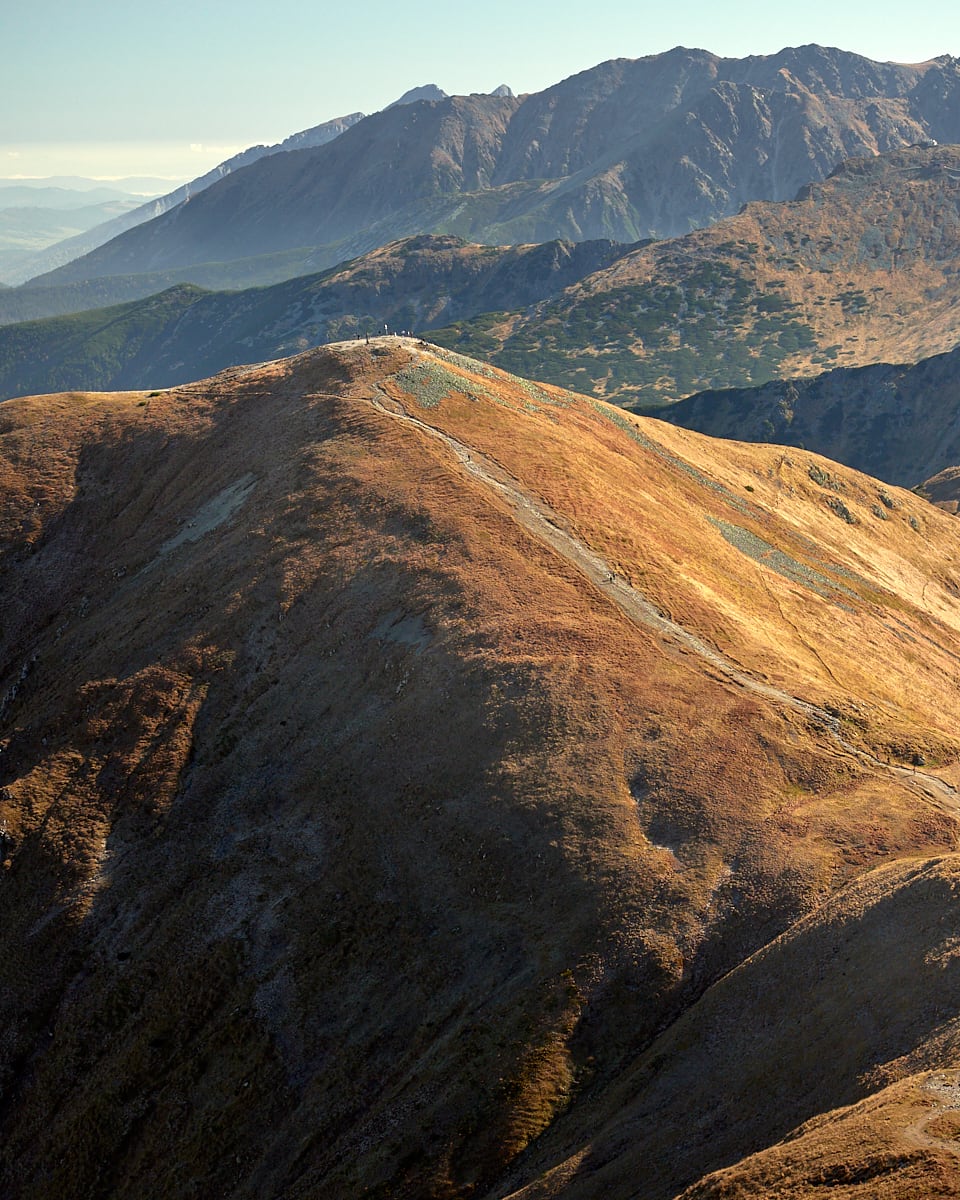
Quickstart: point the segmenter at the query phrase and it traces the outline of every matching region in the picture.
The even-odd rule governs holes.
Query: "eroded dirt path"
[[[524,491],[517,480],[491,459],[408,412],[401,403],[379,390],[370,400],[376,409],[446,444],[465,470],[507,501],[520,524],[574,565],[636,625],[657,632],[667,641],[699,657],[732,684],[801,715],[826,734],[845,753],[873,769],[897,777],[938,805],[944,805],[955,814],[960,814],[960,802],[957,789],[939,777],[906,767],[889,764],[843,738],[837,718],[827,711],[747,673],[698,636],[664,615],[642,592],[611,570],[610,565],[581,539],[564,529],[561,518],[540,499]]]

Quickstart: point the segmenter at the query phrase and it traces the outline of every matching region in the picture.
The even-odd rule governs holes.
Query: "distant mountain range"
[[[55,188],[73,191],[97,191],[105,187],[116,190],[126,195],[139,195],[145,198],[162,194],[169,190],[170,183],[176,181],[168,176],[128,176],[104,180],[87,176],[66,175],[54,176],[26,176],[8,177],[0,182],[0,189],[13,185],[33,189]]]
[[[203,175],[115,217],[108,213],[97,223],[84,228],[83,235],[64,237],[40,252],[0,261],[0,272],[5,280],[13,284],[22,283],[85,254],[124,232],[178,206],[232,172],[272,154],[320,146],[332,140],[366,115],[356,111],[293,134],[276,144],[252,146],[231,157]],[[58,203],[58,192],[62,198],[77,193],[62,187],[39,188],[22,185],[16,188],[18,201],[29,206],[68,207],[67,203]],[[445,99],[445,92],[433,84],[411,89],[388,107],[410,104],[423,99]],[[112,189],[96,188],[97,199],[124,198],[125,193]],[[14,189],[0,184],[0,206]],[[495,94],[513,94],[503,85]],[[76,184],[92,184],[92,181],[75,180]]]
[[[38,189],[38,203],[33,203],[26,188],[0,189],[0,274],[12,281],[33,270],[39,257],[51,244],[83,236],[86,232],[107,222],[119,222],[142,205],[142,199],[129,197],[98,198],[98,193],[63,192],[58,196],[53,194],[61,189]]]
[[[300,277],[269,287],[211,294],[191,285],[179,285],[160,294],[118,306],[0,328],[0,397],[78,388],[163,387],[241,363],[282,357],[325,341],[397,328],[420,330],[489,311],[507,294],[516,305],[533,305],[609,265],[630,248],[606,241],[579,243],[560,242],[501,248],[472,245],[454,237],[423,236],[398,242],[322,274]]]
[[[80,234],[60,241],[46,249],[11,262],[4,267],[0,259],[0,268],[6,281],[14,284],[23,282],[82,256],[126,231],[175,208],[232,172],[271,154],[325,144],[364,117],[358,112],[319,125],[292,135],[280,143],[272,146],[259,145],[249,148],[226,160],[205,174],[155,199],[151,199],[127,212],[102,222]],[[4,194],[0,190],[0,203]]]
[[[534,95],[449,97],[388,108],[351,126],[342,136],[314,148],[261,158],[228,174],[182,204],[44,277],[45,284],[179,268],[188,280],[190,266],[308,247],[315,268],[331,265],[394,239],[422,232],[447,232],[489,243],[606,238],[623,242],[680,234],[735,212],[746,201],[787,199],[852,155],[880,153],[926,139],[960,141],[960,66],[948,55],[919,66],[884,65],[838,50],[809,46],[737,61],[682,48],[648,58],[607,62]]]
[[[131,200],[136,198],[134,194],[121,188],[91,181],[89,187],[67,187],[56,184],[34,184],[12,181],[0,180],[0,210],[15,207],[37,209],[72,210],[109,202]]]

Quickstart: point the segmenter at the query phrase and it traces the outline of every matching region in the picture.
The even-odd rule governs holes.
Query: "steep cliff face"
[[[673,236],[733,213],[748,199],[785,200],[807,181],[825,177],[843,157],[884,152],[929,136],[944,142],[955,138],[960,77],[955,59],[945,58],[910,68],[880,63],[812,45],[764,58],[732,60],[681,48],[648,59],[610,61],[535,95],[455,97],[393,108],[360,122],[329,146],[255,164],[218,184],[182,208],[53,274],[50,283],[231,259],[303,246],[323,246],[331,257],[361,253],[394,238],[426,231],[455,233],[485,242],[607,238],[629,242],[652,236]]]
[[[0,1192],[26,1200],[109,1197],[544,1197],[667,1200],[688,1186],[728,1195],[708,1171],[764,1180],[756,1155],[786,1156],[807,1197],[827,1178],[882,1181],[891,1198],[957,1192],[957,1161],[937,1141],[954,1111],[960,976],[956,957],[960,619],[960,524],[924,501],[801,451],[718,443],[401,338],[348,343],[155,394],[62,394],[0,406],[0,860]]]

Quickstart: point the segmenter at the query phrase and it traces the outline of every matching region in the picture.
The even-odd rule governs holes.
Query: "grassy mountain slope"
[[[452,317],[484,313],[508,294],[513,303],[531,305],[615,260],[628,248],[608,242],[501,247],[472,246],[452,237],[423,237],[397,242],[336,269],[265,288],[213,294],[182,285],[143,300],[44,321],[28,322],[0,328],[0,397],[71,388],[158,387],[178,383],[240,363],[279,357],[327,340],[390,328],[420,329]]]
[[[0,332],[3,348],[0,352],[0,377],[4,384],[4,397],[38,390],[76,387],[86,379],[92,387],[119,384],[126,372],[135,373],[138,361],[152,357],[155,347],[198,301],[204,294],[201,289],[188,285],[181,285],[147,299],[63,317],[5,327]]]
[[[905,149],[884,156],[846,161],[828,180],[806,188],[794,202],[748,204],[741,213],[681,238],[649,244],[532,312],[506,314],[494,328],[465,324],[435,333],[438,341],[505,366],[635,406],[673,400],[704,389],[764,384],[772,378],[808,374],[831,366],[917,359],[953,348],[960,337],[957,309],[960,287],[956,266],[960,249],[960,148]]]
[[[955,950],[960,764],[960,525],[924,500],[800,451],[718,442],[399,338],[339,345],[155,394],[75,394],[11,401],[0,408],[2,951],[0,955],[0,1190],[27,1200],[69,1195],[263,1197],[673,1197],[724,1170],[763,1180],[762,1155],[803,1156],[796,1195],[819,1196],[816,1170],[889,1180],[900,1199],[960,1185],[957,1158],[929,1139],[950,1126],[950,1092],[929,1092],[925,1071],[954,1072],[960,981]]]

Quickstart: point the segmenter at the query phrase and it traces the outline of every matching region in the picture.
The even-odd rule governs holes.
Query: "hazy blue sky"
[[[335,6],[315,0],[166,0],[148,5],[141,0],[3,0],[0,15],[0,176],[75,173],[106,175],[154,173],[182,177],[195,176],[245,145],[279,140],[290,133],[352,111],[375,112],[410,87],[432,81],[449,92],[489,91],[505,81],[517,92],[538,90],[611,57],[640,57],[682,44],[729,56],[772,53],[785,46],[819,42],[884,60],[915,62],[946,53],[960,56],[960,7],[955,0],[924,0],[910,5],[860,0],[742,0],[738,3],[679,0],[652,5],[602,0],[562,0],[534,5],[518,0],[486,0],[458,6],[433,1],[369,0]]]

